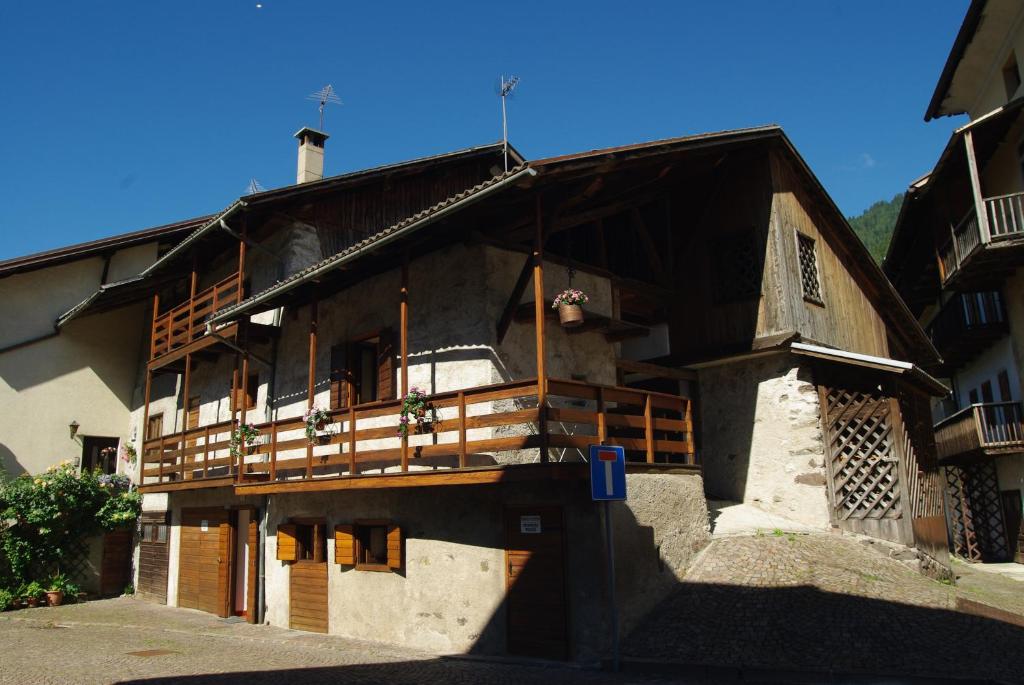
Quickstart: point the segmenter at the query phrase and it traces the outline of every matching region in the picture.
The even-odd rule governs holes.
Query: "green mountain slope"
[[[858,216],[848,217],[848,221],[856,233],[865,244],[876,261],[880,263],[884,257],[903,201],[903,194],[898,194],[890,201],[879,201],[875,203]]]

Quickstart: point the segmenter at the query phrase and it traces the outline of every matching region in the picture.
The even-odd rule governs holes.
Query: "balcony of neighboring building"
[[[207,339],[206,320],[214,313],[225,307],[236,304],[242,300],[244,291],[240,274],[235,272],[177,305],[162,312],[154,311],[151,329],[150,346],[150,368],[165,365],[201,348],[213,339]],[[233,331],[222,331],[221,337],[233,335]]]
[[[941,245],[938,251],[943,286],[955,284],[960,289],[996,284],[1024,260],[1024,191],[982,199],[984,212],[980,221],[977,210],[973,206],[951,230],[948,237]]]
[[[1024,452],[1024,415],[1019,402],[988,402],[972,404],[935,424],[935,437],[938,459],[947,464],[963,464],[994,457]]]
[[[928,328],[931,339],[943,358],[947,371],[952,371],[969,362],[1008,332],[1008,328],[1004,304],[998,291],[958,293],[945,303]]]

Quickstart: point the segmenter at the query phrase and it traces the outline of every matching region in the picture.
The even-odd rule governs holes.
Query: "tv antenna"
[[[504,166],[506,174],[509,168],[508,163],[508,141],[506,100],[512,93],[520,81],[519,77],[515,76],[510,76],[507,80],[503,74],[500,78],[498,93],[501,99],[502,111],[503,140],[504,160]]]
[[[255,178],[251,178],[247,186],[246,195],[252,195],[263,192],[266,190],[259,181]]]
[[[319,130],[323,131],[324,127],[324,117],[325,107],[329,104],[337,104],[341,106],[342,102],[330,83],[318,91],[308,95],[307,100],[319,101]]]

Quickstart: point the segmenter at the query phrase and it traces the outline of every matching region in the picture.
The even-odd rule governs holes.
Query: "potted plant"
[[[330,419],[328,412],[321,408],[314,406],[306,411],[303,417],[305,424],[305,433],[309,442],[313,443],[318,442],[320,438],[324,435],[325,428]]]
[[[44,593],[44,589],[40,583],[36,581],[32,581],[22,587],[21,594],[23,599],[29,608],[34,608],[38,606],[40,598]]]
[[[398,435],[403,438],[408,437],[410,425],[415,425],[417,434],[428,431],[437,420],[436,409],[429,403],[427,393],[414,385],[403,399],[400,414],[398,430]]]
[[[581,290],[572,288],[568,288],[557,295],[553,300],[552,308],[557,309],[561,325],[566,328],[579,327],[583,322],[583,316],[582,305],[589,303],[589,297]]]
[[[60,606],[63,602],[65,595],[73,595],[77,593],[78,589],[68,578],[64,573],[56,572],[50,578],[45,592],[49,606]]]
[[[240,424],[232,433],[229,444],[231,456],[236,458],[242,456],[243,452],[247,454],[252,454],[257,443],[260,433],[252,423]]]

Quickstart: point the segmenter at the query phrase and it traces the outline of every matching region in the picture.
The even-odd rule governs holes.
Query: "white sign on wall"
[[[538,534],[542,532],[541,519],[540,515],[524,515],[520,517],[520,532],[523,534]]]
[[[209,528],[209,524],[208,520],[201,520],[201,532],[208,532]]]

